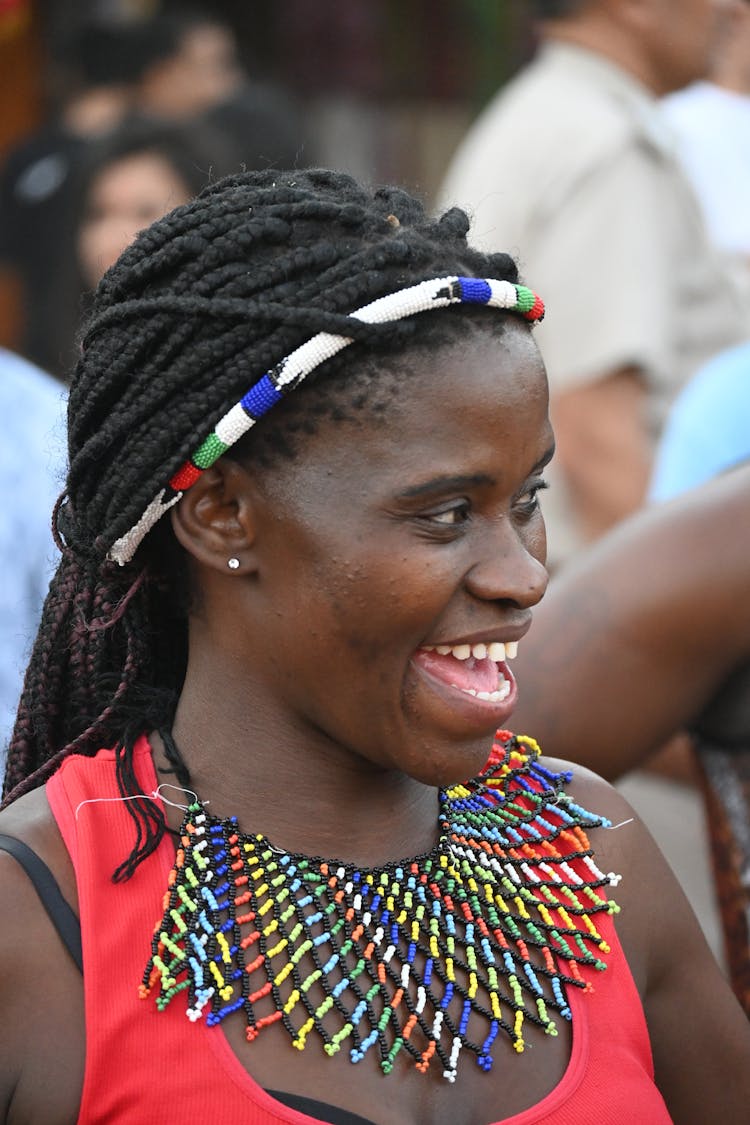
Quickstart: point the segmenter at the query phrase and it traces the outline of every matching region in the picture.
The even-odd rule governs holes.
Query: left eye
[[[464,503],[437,511],[425,513],[423,518],[431,523],[446,527],[450,527],[457,526],[464,523],[469,517],[469,505]]]

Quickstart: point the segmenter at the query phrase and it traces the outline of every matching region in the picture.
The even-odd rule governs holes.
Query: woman
[[[616,1121],[704,1122],[711,1113],[738,1120],[749,1094],[749,1032],[668,869],[621,799],[592,774],[538,761],[535,743],[493,731],[508,721],[518,693],[508,664],[546,587],[544,526],[536,499],[552,449],[544,369],[529,328],[543,310],[506,255],[482,256],[466,246],[466,217],[455,209],[434,223],[411,198],[393,188],[372,194],[335,172],[266,173],[224,180],[140,235],[99,286],[70,397],[68,498],[56,514],[64,551],[28,672],[10,753],[0,831],[27,844],[50,868],[73,915],[42,890],[46,911],[16,857],[0,854],[0,879],[13,908],[3,932],[2,1082],[8,1122],[174,1121],[445,1123]],[[80,917],[84,980],[50,919],[53,913],[74,955]]]
[[[188,124],[166,121],[153,117],[133,115],[123,120],[115,129],[88,146],[71,185],[71,201],[62,224],[64,237],[54,269],[55,292],[46,329],[48,349],[56,356],[54,371],[68,378],[77,358],[80,323],[100,279],[140,231],[171,210],[195,197],[211,180],[240,167],[239,151],[233,139],[199,119]]]

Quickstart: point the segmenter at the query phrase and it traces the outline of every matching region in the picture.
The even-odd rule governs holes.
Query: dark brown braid
[[[322,330],[342,331],[359,342],[317,370],[309,386],[293,394],[256,428],[266,455],[291,449],[284,427],[293,432],[303,409],[305,429],[337,394],[364,402],[362,372],[375,379],[381,355],[414,345],[435,348],[467,312],[430,313],[379,327],[344,320],[352,310],[383,295],[430,277],[456,273],[518,280],[515,264],[507,255],[483,256],[467,247],[467,218],[455,208],[435,222],[415,198],[393,187],[370,192],[345,175],[326,171],[243,173],[218,182],[141,234],[101,281],[82,338],[82,351],[70,388],[68,422],[70,464],[66,499],[54,514],[63,554],[49,591],[28,670],[8,757],[4,791],[15,796],[41,784],[70,752],[92,755],[103,746],[119,746],[118,779],[123,796],[139,793],[131,762],[134,742],[145,729],[169,730],[186,665],[187,605],[185,569],[167,519],[154,529],[125,568],[106,561],[107,549],[139,519],[147,504],[220,418],[260,376],[310,336]],[[155,847],[165,827],[154,803],[127,802],[138,827],[137,847],[119,873],[125,875]],[[188,780],[175,749],[171,758],[182,785]]]

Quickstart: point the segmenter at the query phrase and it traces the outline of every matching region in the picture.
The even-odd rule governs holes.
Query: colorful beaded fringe
[[[552,774],[537,761],[539,750],[533,740],[499,731],[490,761],[477,780],[440,791],[439,843],[428,855],[374,869],[297,855],[274,848],[265,837],[241,835],[235,821],[212,818],[198,801],[190,807],[183,822],[180,845],[141,987],[142,998],[154,992],[161,1011],[183,990],[187,995],[187,1018],[215,1026],[234,1011],[243,1011],[249,1042],[266,1026],[280,1020],[298,1050],[317,1037],[329,1057],[346,1047],[354,1063],[376,1048],[382,1070],[390,1073],[398,1054],[409,1055],[421,1072],[439,1061],[445,1078],[454,1082],[459,1053],[469,1051],[483,1070],[491,1070],[493,1043],[502,1030],[520,1053],[526,1020],[556,1035],[551,1011],[570,1021],[566,987],[591,989],[579,967],[606,968],[599,954],[610,952],[591,916],[620,909],[599,891],[620,877],[601,873],[594,862],[585,829],[610,823],[578,807],[563,790],[569,774]]]
[[[311,338],[283,359],[270,371],[264,374],[220,420],[187,461],[174,473],[169,482],[151,502],[136,524],[113,544],[108,557],[122,566],[131,560],[143,538],[167,510],[179,500],[185,491],[265,414],[321,364],[353,342],[348,336],[322,332]],[[392,322],[421,312],[458,304],[483,305],[515,313],[533,324],[544,318],[544,305],[540,297],[525,286],[501,280],[451,276],[425,281],[377,299],[349,314],[351,318],[372,324]]]

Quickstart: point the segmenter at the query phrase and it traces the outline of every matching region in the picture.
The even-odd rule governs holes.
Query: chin
[[[478,775],[487,763],[493,744],[494,730],[492,735],[467,745],[444,748],[438,751],[428,746],[419,761],[412,762],[402,767],[407,774],[419,782],[438,788],[442,788],[469,780]]]

